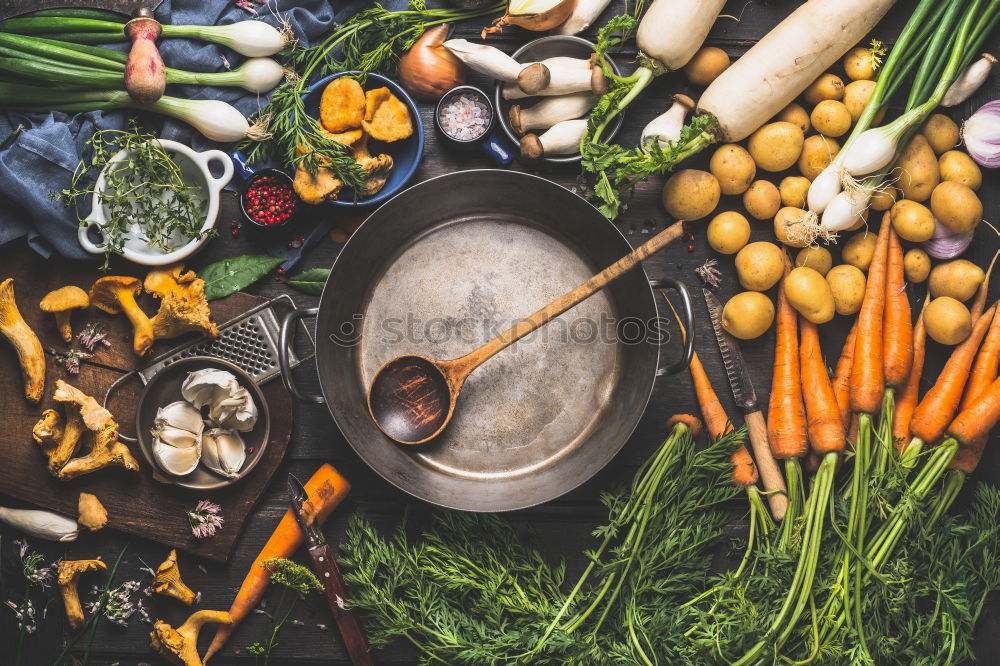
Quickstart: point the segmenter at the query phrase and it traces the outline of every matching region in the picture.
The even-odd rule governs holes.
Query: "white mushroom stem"
[[[570,17],[562,24],[553,31],[554,34],[567,35],[576,35],[585,30],[596,21],[612,0],[577,0],[576,5]]]
[[[589,60],[564,57],[557,57],[530,64],[519,78],[517,84],[507,83],[503,89],[504,99],[521,99],[532,96],[559,96],[581,92],[589,92],[596,96],[602,96],[607,90],[607,82],[601,66],[591,64]],[[542,75],[534,76],[535,72],[548,72],[548,81],[544,83]]]
[[[966,100],[983,85],[992,68],[997,62],[997,58],[988,53],[983,53],[979,59],[974,62],[954,81],[945,94],[940,104],[944,107],[952,107]]]
[[[579,151],[581,140],[587,128],[588,119],[565,120],[553,126],[541,135],[528,134],[523,137],[520,144],[522,158],[530,159],[538,159],[546,156],[572,154]]]
[[[521,135],[532,129],[547,129],[560,122],[579,118],[588,112],[596,102],[597,98],[587,92],[583,92],[563,96],[546,98],[528,108],[524,108],[516,104],[511,107],[509,114],[511,124],[517,133]]]
[[[646,147],[654,141],[658,142],[661,148],[666,148],[670,142],[675,142],[679,140],[686,116],[695,106],[694,102],[688,96],[676,93],[673,97],[673,103],[669,109],[649,122],[642,131],[640,145]]]
[[[525,64],[519,63],[507,54],[497,48],[482,44],[476,44],[464,39],[452,39],[444,42],[443,46],[469,67],[475,71],[509,83],[516,82]]]
[[[78,526],[76,521],[62,515],[47,511],[28,509],[19,509],[0,507],[0,521],[21,532],[32,537],[51,541],[68,542],[76,540],[78,536]]]

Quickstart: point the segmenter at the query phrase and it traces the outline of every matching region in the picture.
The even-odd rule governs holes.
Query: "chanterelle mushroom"
[[[11,344],[17,353],[21,368],[26,399],[35,403],[41,400],[44,391],[45,375],[45,357],[43,348],[37,336],[24,320],[17,307],[14,295],[13,278],[9,278],[0,283],[0,332]]]
[[[49,460],[48,467],[51,474],[56,475],[75,453],[85,429],[79,410],[69,409],[65,420],[54,410],[49,409],[42,413],[42,417],[35,425],[32,432],[34,440],[41,445]]]
[[[86,528],[91,531],[96,531],[104,527],[107,523],[107,511],[96,496],[85,492],[81,492],[78,501],[78,524]]]
[[[175,629],[165,622],[157,620],[151,633],[151,647],[177,666],[204,666],[197,652],[198,634],[205,623],[231,624],[231,617],[229,613],[222,611],[201,610],[192,614],[182,625]]]
[[[150,272],[144,282],[144,287],[147,292],[161,299],[160,311],[152,319],[154,339],[171,338],[190,332],[197,332],[212,338],[218,336],[218,330],[211,318],[211,312],[204,293],[205,283],[192,271],[183,272],[183,264],[176,264],[166,268]]]
[[[172,549],[166,560],[157,567],[153,583],[153,589],[155,593],[174,598],[189,606],[195,603],[197,596],[183,581],[180,575],[176,549]]]
[[[63,600],[70,627],[75,630],[80,628],[84,622],[84,614],[79,600],[78,589],[79,577],[86,572],[107,569],[106,564],[99,560],[64,560],[59,562],[57,566],[58,576],[58,584]]]
[[[76,286],[66,286],[48,293],[39,303],[40,310],[54,314],[57,326],[64,341],[71,342],[73,337],[71,325],[71,313],[73,309],[87,308],[90,304],[88,293]]]
[[[142,356],[148,351],[154,339],[152,322],[137,304],[134,297],[142,291],[142,282],[135,277],[109,276],[97,280],[91,288],[89,296],[91,304],[110,314],[124,313],[132,324],[134,329],[133,348],[136,354]]]
[[[387,180],[389,172],[393,169],[394,163],[392,157],[387,154],[380,154],[373,157],[368,150],[367,141],[367,135],[353,146],[352,155],[356,161],[366,171],[365,184],[361,194],[368,196],[375,194],[383,188]]]

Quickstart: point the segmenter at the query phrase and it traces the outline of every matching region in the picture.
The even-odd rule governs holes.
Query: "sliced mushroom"
[[[30,402],[37,402],[41,400],[44,391],[45,375],[45,360],[43,347],[37,336],[24,320],[16,304],[14,293],[13,278],[9,278],[0,283],[0,332],[16,350],[21,367],[25,396]]]
[[[39,306],[41,310],[54,314],[57,326],[62,337],[65,342],[71,342],[73,337],[71,325],[71,316],[72,310],[90,307],[90,300],[87,292],[75,286],[67,286],[50,292],[40,301]]]
[[[230,614],[223,611],[201,610],[192,614],[182,625],[175,629],[167,623],[161,620],[157,620],[150,635],[151,641],[151,647],[162,655],[171,663],[177,666],[204,666],[197,652],[198,635],[205,623],[218,623],[228,625],[232,622]]]
[[[104,570],[107,568],[105,563],[99,560],[64,560],[59,562],[57,566],[58,576],[58,584],[63,600],[70,627],[75,630],[79,629],[84,623],[84,614],[79,600],[78,587],[80,575],[90,571]]]
[[[182,580],[179,570],[176,549],[172,549],[166,560],[157,567],[153,583],[153,589],[155,593],[174,598],[189,606],[195,603],[197,596]]]
[[[91,304],[110,314],[124,313],[134,327],[133,348],[137,355],[142,356],[150,349],[154,339],[152,322],[137,304],[134,298],[142,291],[142,282],[134,277],[111,276],[98,279],[91,288],[89,296]]]
[[[89,493],[81,492],[78,501],[78,517],[77,521],[79,525],[86,528],[91,531],[96,531],[103,528],[108,522],[107,511],[96,496]]]

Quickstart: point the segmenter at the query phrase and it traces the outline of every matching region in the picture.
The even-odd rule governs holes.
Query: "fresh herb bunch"
[[[247,647],[247,652],[255,657],[255,664],[259,662],[259,658],[263,655],[265,666],[269,663],[271,652],[278,643],[277,638],[282,628],[289,620],[298,600],[313,592],[322,592],[324,588],[311,570],[286,558],[269,558],[259,564],[269,572],[271,583],[281,588],[280,596],[273,611],[259,609],[260,613],[266,616],[272,623],[272,629],[266,643],[255,642]],[[293,593],[290,603],[285,603],[289,592]]]
[[[214,229],[204,229],[207,200],[200,195],[200,187],[186,183],[182,171],[169,152],[162,148],[156,136],[142,129],[133,120],[127,130],[106,129],[97,131],[87,140],[82,159],[73,174],[70,188],[53,195],[70,206],[78,206],[94,194],[97,178],[103,173],[106,187],[97,195],[105,213],[106,222],[100,227],[105,243],[105,262],[101,270],[108,270],[111,255],[123,253],[124,246],[134,229],[138,229],[142,240],[150,247],[168,252],[191,241],[214,234]],[[127,151],[123,160],[114,163],[110,161],[121,151]]]

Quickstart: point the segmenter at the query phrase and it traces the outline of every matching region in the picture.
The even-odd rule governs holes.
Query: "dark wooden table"
[[[297,406],[295,431],[288,455],[237,544],[235,555],[227,565],[201,564],[182,554],[185,581],[202,594],[201,608],[226,609],[252,561],[287,507],[284,479],[287,471],[306,479],[322,461],[329,461],[353,482],[353,493],[325,525],[329,541],[337,543],[352,512],[361,510],[385,526],[394,525],[408,507],[413,521],[422,521],[430,508],[393,488],[359,460],[337,431],[324,405]],[[669,414],[696,411],[689,380],[685,376],[661,378],[647,413],[627,446],[602,473],[559,500],[506,516],[516,524],[531,524],[553,556],[566,556],[572,566],[580,566],[582,549],[590,545],[589,531],[606,517],[597,497],[601,491],[628,479],[640,462],[662,441]],[[273,654],[271,664],[347,663],[332,618],[318,595],[295,613],[302,624],[287,626]],[[139,567],[159,563],[165,555],[164,546],[106,531],[84,537],[67,547],[32,541],[48,557],[113,559],[128,545],[118,579],[141,579]],[[730,2],[707,42],[738,56],[799,3],[743,1]],[[148,626],[135,618],[126,630],[101,621],[89,656],[92,664],[162,663],[149,649]],[[667,222],[658,197],[663,178],[655,177],[640,186],[618,226],[636,246]],[[630,107],[618,140],[634,145],[644,124],[667,107],[670,95],[683,90],[697,97],[680,74],[661,77]],[[427,144],[415,182],[461,169],[492,167],[483,156],[453,154],[442,149],[430,128],[430,106],[421,105]],[[650,278],[671,275],[698,285],[693,269],[713,254],[698,231],[693,252],[679,242],[645,263]],[[25,664],[51,664],[68,633],[60,601],[54,598],[36,633],[28,638]],[[245,234],[233,238],[227,231],[238,213],[232,195],[226,196],[219,221],[221,232],[191,264],[196,267],[233,255],[260,251]],[[697,349],[730,414],[737,418],[701,298],[696,300]],[[266,639],[271,624],[262,616],[251,614],[213,664],[253,664],[246,645]],[[742,346],[760,396],[768,395],[773,331]],[[0,583],[0,602],[20,598],[22,582],[12,564],[11,530],[1,529],[5,574]],[[979,654],[996,654],[1000,613],[991,605],[979,628]],[[18,632],[12,613],[0,609],[0,664],[9,663]],[[982,224],[969,254],[972,259],[985,266],[998,244],[994,232]],[[891,43],[915,2],[902,2],[876,30],[875,36]],[[329,267],[341,246],[327,239],[309,252],[299,268]],[[290,293],[303,306],[317,299],[291,291],[279,279],[267,277],[248,291],[264,296]],[[958,121],[1000,92],[1000,80],[994,74],[990,82],[968,102],[953,111]],[[1000,202],[997,172],[987,172],[982,190],[987,219],[994,220]],[[375,653],[378,664],[407,664],[416,662],[410,647],[398,643]],[[823,344],[831,358],[835,358],[846,334],[846,320],[822,327]],[[1000,478],[1000,455],[995,446],[988,450],[978,476],[996,483]],[[490,41],[510,52],[533,35],[510,28]],[[144,599],[157,615],[176,623],[187,614],[174,603]],[[725,281],[718,292],[723,301],[738,290],[731,259],[719,257]],[[569,189],[576,189],[577,168],[568,167],[540,172]],[[926,376],[935,377],[948,351],[930,343]],[[317,389],[313,364],[297,370],[302,388]],[[753,223],[752,240],[773,240],[770,222]],[[31,250],[19,244],[0,249],[0,267],[6,255]],[[737,197],[725,197],[719,209],[740,209]],[[472,37],[480,28],[478,24],[460,26],[460,36]],[[624,52],[616,59],[627,69],[635,52]],[[706,168],[708,154],[685,165]],[[915,304],[923,297],[923,288],[910,289]],[[616,1],[606,16],[621,9],[621,0]],[[16,499],[0,497],[0,504],[16,503]],[[994,663],[996,658],[982,657],[982,663]],[[511,168],[535,171],[515,163]],[[481,77],[471,82],[488,86]],[[994,37],[992,51],[1000,45]]]

